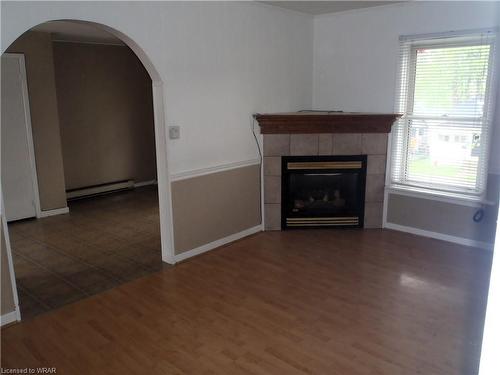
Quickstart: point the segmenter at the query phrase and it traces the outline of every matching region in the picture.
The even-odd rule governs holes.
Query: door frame
[[[24,54],[18,53],[4,53],[1,58],[9,58],[17,60],[19,65],[20,71],[21,87],[23,99],[24,114],[26,119],[25,123],[27,136],[28,150],[28,154],[31,170],[31,177],[34,193],[34,201],[36,218],[40,218],[42,214],[40,201],[37,172],[33,138],[31,119],[29,96],[28,92],[25,59]],[[4,219],[7,221],[5,216]]]
[[[4,233],[4,240],[5,240],[7,260],[10,277],[11,286],[14,303],[14,316],[10,313],[1,316],[1,326],[11,323],[15,321],[21,321],[21,314],[19,306],[19,300],[17,287],[17,283],[15,277],[13,261],[11,249],[10,238],[8,230],[6,217],[3,213],[2,208],[5,207],[4,203],[2,190],[0,184],[0,214],[1,224],[0,228]]]
[[[153,103],[155,135],[156,161],[160,218],[161,247],[162,261],[169,264],[176,264],[175,255],[171,189],[169,169],[170,151],[166,127],[167,122],[166,113],[166,98],[164,91],[163,79],[148,55],[131,37],[115,28],[93,20],[70,16],[53,18],[42,17],[36,22],[31,22],[29,26],[17,24],[13,26],[19,28],[12,39],[7,38],[4,42],[6,46],[10,46],[17,38],[33,27],[46,22],[62,20],[89,24],[113,34],[125,43],[135,54],[148,72],[152,82]],[[9,268],[11,272],[11,282],[16,306],[15,310],[17,320],[21,319],[18,303],[17,286],[15,280],[15,272],[12,262],[9,260]],[[0,217],[4,219],[2,190],[0,188]],[[1,230],[4,230],[6,241],[9,235],[5,219]],[[10,240],[6,247],[7,256],[12,259]],[[2,56],[7,54],[4,49],[0,47]],[[27,84],[24,92],[27,96]],[[24,67],[24,54],[22,60]]]

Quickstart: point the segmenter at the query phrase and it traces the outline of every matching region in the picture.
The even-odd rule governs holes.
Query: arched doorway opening
[[[151,91],[153,112],[152,115],[154,126],[154,148],[156,152],[155,158],[156,166],[156,175],[158,187],[158,199],[159,211],[161,259],[167,263],[174,264],[171,217],[170,208],[170,187],[168,173],[165,126],[163,87],[161,77],[151,61],[141,48],[131,39],[119,31],[101,24],[91,22],[76,20],[58,20],[56,21],[51,21],[35,27],[39,32],[45,30],[50,32],[51,28],[49,24],[62,23],[71,29],[71,24],[76,29],[92,28],[111,35],[132,50],[135,55],[146,70],[151,80]],[[7,254],[17,311],[19,311],[17,294],[15,269],[12,262],[12,257],[9,237],[8,234],[6,238],[7,246]],[[43,210],[38,206],[36,217],[44,217]],[[2,220],[2,224],[6,233],[8,233],[6,220]],[[5,200],[10,199],[3,194]],[[6,205],[2,205],[2,209],[5,209]],[[91,39],[87,42],[93,43]],[[5,217],[4,212],[1,217]]]

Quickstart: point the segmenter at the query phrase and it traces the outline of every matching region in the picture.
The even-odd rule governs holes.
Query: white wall
[[[22,33],[31,27],[52,19],[78,19],[105,24],[122,32],[135,41],[151,59],[165,86],[167,123],[181,126],[181,139],[169,142],[169,168],[171,174],[257,158],[257,150],[251,131],[250,115],[255,112],[298,110],[311,107],[312,89],[312,17],[255,3],[241,2],[183,2],[139,2],[133,3],[111,2],[2,2],[1,27],[1,43],[2,52]]]
[[[317,109],[338,109],[348,111],[361,111],[390,112],[394,111],[399,47],[399,35],[422,34],[499,26],[500,22],[500,7],[498,2],[444,2],[417,2],[384,6],[355,11],[316,17],[314,23],[314,53],[313,106]],[[491,172],[500,174],[500,153],[496,152],[490,168]],[[497,130],[494,139],[495,148],[500,148],[500,116],[497,116],[496,126]]]
[[[396,84],[399,47],[399,36],[489,27],[498,25],[497,13],[499,8],[494,2],[417,2],[405,4],[396,4],[343,13],[319,16],[314,19],[314,80],[313,101],[314,107],[339,108],[346,110],[377,111],[393,111]]]

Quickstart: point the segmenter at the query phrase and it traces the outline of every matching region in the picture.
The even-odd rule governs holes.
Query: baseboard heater
[[[135,184],[135,180],[125,180],[103,184],[96,185],[83,188],[71,189],[66,191],[67,200],[74,200],[116,192],[126,190],[133,189]]]

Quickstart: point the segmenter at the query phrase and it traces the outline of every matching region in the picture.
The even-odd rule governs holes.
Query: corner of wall
[[[19,319],[18,304],[17,299],[15,281],[12,272],[13,272],[13,268],[10,249],[10,242],[8,238],[7,226],[3,219],[3,216],[0,216],[0,241],[1,271],[0,269],[1,277],[1,299],[0,303],[1,309],[1,325],[7,324]]]
[[[65,184],[58,107],[55,84],[55,76],[51,35],[47,33],[29,31],[22,35],[8,47],[7,52],[12,53],[19,53],[25,55],[26,72],[30,105],[32,130],[41,207],[42,211],[66,207],[66,199]]]

